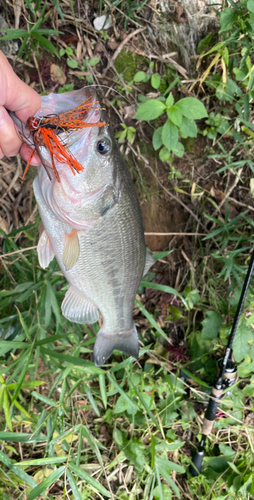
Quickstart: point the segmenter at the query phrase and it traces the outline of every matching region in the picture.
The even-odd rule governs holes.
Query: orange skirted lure
[[[75,158],[65,145],[59,140],[58,136],[63,132],[67,133],[78,129],[96,126],[99,127],[105,126],[106,122],[92,123],[87,123],[84,120],[92,106],[98,102],[91,102],[91,97],[82,104],[73,110],[45,117],[32,117],[28,118],[25,128],[33,134],[34,149],[31,154],[25,169],[22,179],[23,180],[31,163],[34,154],[37,153],[51,180],[51,177],[40,153],[39,147],[42,146],[47,148],[50,154],[53,172],[58,182],[60,182],[60,177],[55,165],[55,160],[60,163],[68,165],[73,173],[83,171],[84,167]]]

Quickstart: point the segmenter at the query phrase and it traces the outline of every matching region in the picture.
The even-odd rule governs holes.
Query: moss
[[[123,49],[118,56],[115,61],[115,65],[116,69],[119,74],[123,74],[124,78],[127,82],[131,81],[138,70],[141,69],[145,64],[147,67],[147,60],[145,57],[135,54],[129,50]]]
[[[182,139],[182,142],[184,146],[186,152],[191,152],[193,149],[195,145],[196,139],[197,138],[187,137],[186,139]]]

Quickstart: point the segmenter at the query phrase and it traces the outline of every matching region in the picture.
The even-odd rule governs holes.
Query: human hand
[[[17,117],[25,123],[29,117],[34,115],[40,108],[41,102],[40,96],[26,84],[20,80],[11,67],[3,53],[0,50],[0,160],[5,156],[15,156],[20,152],[23,158],[28,162],[32,149],[23,144],[17,132],[13,121],[9,115],[7,109],[16,113]],[[40,160],[37,155],[34,155],[31,162],[34,165],[40,165]]]

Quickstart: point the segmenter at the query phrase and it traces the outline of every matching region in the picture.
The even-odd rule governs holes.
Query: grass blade
[[[34,488],[37,484],[34,479],[12,462],[10,458],[5,455],[1,450],[0,452],[0,460],[5,466],[9,468],[9,470],[15,474],[30,487]]]
[[[99,381],[100,391],[103,403],[105,410],[107,407],[107,394],[106,387],[105,376],[104,374],[100,374],[99,377]]]
[[[27,498],[27,500],[33,500],[37,498],[47,489],[62,476],[65,470],[65,466],[63,466],[53,472],[52,473],[51,475],[44,480],[31,491]]]
[[[50,350],[43,348],[41,348],[41,352],[51,357],[55,357],[56,358],[60,361],[65,361],[65,362],[73,364],[75,366],[80,366],[86,368],[87,371],[93,374],[100,374],[105,373],[103,370],[95,366],[93,362],[82,359],[74,356],[61,354],[55,351]]]
[[[67,476],[71,489],[73,493],[74,497],[75,500],[82,500],[82,498],[80,492],[79,492],[77,484],[73,476],[70,471],[67,470]]]
[[[85,471],[75,465],[71,463],[70,462],[69,467],[73,473],[79,477],[84,480],[97,491],[108,498],[111,498],[111,495],[109,491],[96,480]],[[28,500],[30,500],[29,497]]]

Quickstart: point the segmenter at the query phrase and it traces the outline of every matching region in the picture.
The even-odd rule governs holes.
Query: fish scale
[[[34,181],[34,191],[44,230],[38,245],[39,262],[44,269],[55,256],[62,271],[69,283],[70,287],[62,303],[62,313],[68,320],[79,323],[93,323],[97,321],[100,313],[102,317],[102,326],[97,336],[94,348],[94,361],[97,366],[103,366],[115,348],[138,358],[139,346],[137,333],[133,318],[133,308],[136,293],[142,277],[153,263],[153,259],[146,251],[141,210],[129,173],[114,138],[113,132],[109,126],[97,127],[93,124],[102,120],[108,122],[103,111],[95,105],[86,115],[86,123],[93,123],[92,129],[73,130],[69,135],[70,152],[85,169],[75,176],[66,166],[56,161],[55,166],[59,174],[60,184],[55,178],[50,179],[42,165],[38,167],[38,174]],[[93,89],[86,88],[60,96],[53,94],[42,98],[42,112],[51,105],[54,109],[64,112],[70,110],[73,102],[77,106],[90,97],[93,101],[97,100]],[[49,153],[44,146],[39,149],[44,162],[50,167]],[[59,135],[60,140],[65,141],[64,134]],[[106,146],[106,154],[100,152]]]

